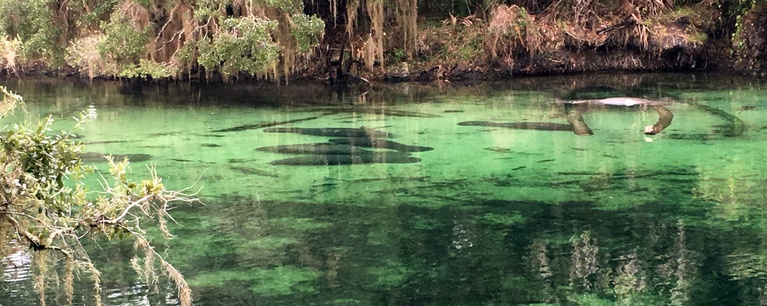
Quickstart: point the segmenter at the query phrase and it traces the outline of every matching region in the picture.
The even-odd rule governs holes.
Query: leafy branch
[[[100,181],[103,191],[97,193],[96,198],[90,197],[83,181],[85,175],[92,172],[93,168],[83,164],[79,156],[82,145],[74,140],[71,132],[62,132],[54,137],[49,135],[53,121],[50,117],[38,123],[36,129],[30,129],[26,123],[17,124],[0,134],[0,236],[17,244],[28,245],[39,271],[35,279],[41,305],[45,305],[46,279],[58,275],[50,275],[56,270],[45,267],[53,263],[55,258],[63,257],[65,263],[64,276],[67,301],[72,302],[74,272],[89,272],[94,285],[95,305],[101,305],[100,272],[93,264],[81,242],[85,237],[114,239],[133,238],[136,250],[144,253],[143,268],[138,271],[150,285],[157,285],[156,277],[147,278],[159,269],[176,284],[181,305],[192,305],[191,290],[179,271],[161,256],[150,243],[145,231],[141,226],[141,222],[156,221],[165,239],[172,238],[168,226],[168,221],[174,221],[168,212],[177,204],[190,204],[199,202],[194,192],[168,190],[158,176],[155,167],[149,167],[150,177],[140,182],[134,182],[128,178],[129,160],[115,162],[111,156],[107,157],[111,175],[111,184],[102,176]],[[23,101],[21,97],[0,86],[3,97],[0,107],[3,117]],[[87,117],[83,116],[78,120],[78,125],[86,121]],[[140,261],[137,254],[131,262],[135,264]],[[13,252],[11,248],[3,252]]]

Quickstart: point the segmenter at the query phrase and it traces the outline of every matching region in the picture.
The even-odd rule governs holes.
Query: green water
[[[26,81],[5,84],[25,97],[30,112],[53,115],[61,129],[72,125],[70,118],[85,110],[93,119],[79,132],[87,153],[133,156],[133,177],[147,176],[146,163],[156,164],[159,174],[170,187],[199,189],[205,206],[182,206],[171,212],[178,222],[167,258],[182,272],[193,287],[196,305],[518,305],[541,304],[588,305],[759,305],[767,303],[767,143],[767,84],[751,79],[677,74],[622,76],[601,75],[526,79],[482,85],[423,86],[419,85],[380,86],[363,97],[311,85],[269,86],[252,85],[147,87],[140,92],[121,93],[116,84],[77,84],[48,81]],[[389,140],[411,146],[430,147],[434,150],[405,153],[411,162],[304,166],[276,165],[275,161],[302,155],[267,152],[255,149],[283,145],[324,143],[337,137],[271,132],[253,125],[291,121],[271,128],[365,128],[389,133]],[[666,107],[675,114],[672,125],[658,135],[644,135],[641,130],[659,119],[652,109],[617,107],[593,109],[582,116],[595,135],[578,137],[571,131],[546,131],[458,125],[466,121],[515,122],[546,122],[567,124],[564,108],[556,99],[597,98],[622,95],[671,100]],[[104,244],[105,255],[93,258],[104,271],[104,294],[110,304],[135,305],[176,304],[170,284],[161,284],[161,292],[148,291],[126,264],[131,246]],[[37,304],[30,280],[6,281],[0,305]],[[375,149],[380,162],[404,155],[391,150]],[[77,287],[81,299],[87,304],[90,286],[85,280]],[[98,169],[105,170],[105,164],[95,157]]]

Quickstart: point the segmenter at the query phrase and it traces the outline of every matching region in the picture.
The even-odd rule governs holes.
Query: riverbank
[[[120,80],[132,84],[181,80],[203,83],[214,83],[252,80],[279,83],[309,80],[347,87],[366,86],[370,82],[467,82],[508,79],[518,77],[593,72],[724,72],[764,77],[767,72],[767,32],[762,26],[767,22],[767,3],[660,1],[647,5],[624,0],[619,4],[596,1],[565,7],[560,2],[466,7],[415,7],[410,11],[397,11],[374,1],[364,8],[344,7],[330,8],[328,3],[313,3],[286,10],[295,14],[288,19],[251,8],[220,4],[211,16],[214,25],[184,16],[198,12],[201,8],[184,6],[147,8],[129,0],[123,7],[104,5],[105,12],[112,12],[112,16],[91,16],[106,23],[87,31],[77,25],[89,21],[75,18],[78,8],[70,7],[72,21],[51,20],[72,28],[63,34],[49,28],[39,34],[60,35],[41,47],[37,36],[19,30],[37,21],[32,16],[8,21],[14,26],[0,42],[0,65],[6,78],[38,76]],[[274,26],[290,24],[290,29]]]

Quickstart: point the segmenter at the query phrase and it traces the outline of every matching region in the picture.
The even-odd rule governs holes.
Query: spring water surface
[[[474,86],[380,86],[363,96],[307,85],[251,85],[203,86],[176,85],[125,92],[113,84],[80,84],[39,81],[13,82],[5,85],[24,96],[30,112],[54,116],[57,128],[68,129],[74,116],[84,111],[92,118],[78,134],[85,147],[84,159],[105,171],[104,154],[130,157],[134,179],[149,175],[144,164],[154,164],[168,186],[198,190],[205,205],[181,206],[171,213],[178,222],[166,256],[191,283],[197,305],[663,305],[763,305],[767,299],[767,86],[757,80],[677,74],[673,75],[600,75],[526,79]],[[132,246],[102,242],[94,251],[95,265],[103,271],[104,300],[113,305],[164,305],[177,303],[173,286],[166,281],[156,293],[140,282],[127,264]],[[643,128],[656,122],[659,116],[648,107],[593,107],[582,115],[594,135],[580,136],[560,127],[568,125],[563,100],[613,97],[630,96],[659,100],[674,114],[673,123],[658,135],[643,135]],[[6,267],[1,305],[31,305],[39,303],[30,276],[28,256],[21,252],[2,260]],[[510,128],[497,123],[539,122],[552,124],[548,130]],[[78,302],[88,304],[91,286],[84,277],[77,285]],[[375,139],[374,149],[363,142]]]

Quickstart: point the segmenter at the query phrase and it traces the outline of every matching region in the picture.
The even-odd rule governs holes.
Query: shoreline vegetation
[[[767,72],[767,31],[762,27],[767,21],[767,0],[592,0],[496,1],[376,0],[282,1],[168,0],[65,1],[39,0],[21,2],[0,0],[0,66],[5,77],[41,76],[115,80],[131,83],[179,81],[222,82],[249,80],[283,83],[299,80],[319,81],[344,87],[369,85],[368,81],[391,82],[414,82],[496,80],[510,77],[605,71],[654,72],[683,71],[718,71],[763,77]]]

